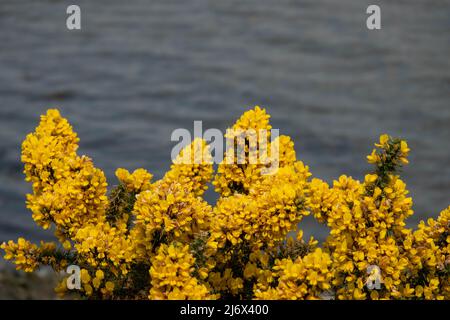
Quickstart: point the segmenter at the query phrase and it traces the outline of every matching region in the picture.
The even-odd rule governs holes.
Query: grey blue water
[[[115,184],[114,172],[117,167],[132,169],[144,167],[160,178],[170,165],[170,152],[175,143],[170,141],[170,133],[177,128],[192,129],[194,120],[202,120],[204,128],[227,129],[244,110],[256,105],[264,106],[272,116],[272,125],[293,138],[298,156],[307,164],[314,175],[330,182],[345,173],[361,180],[370,168],[365,159],[380,134],[387,133],[407,139],[411,148],[410,165],[404,168],[403,176],[414,199],[415,216],[407,221],[412,226],[422,219],[436,215],[450,203],[450,2],[436,0],[380,1],[382,30],[370,31],[366,28],[366,9],[370,1],[267,0],[187,1],[162,0],[58,1],[0,0],[0,241],[23,235],[34,240],[49,238],[49,234],[35,226],[23,202],[31,187],[24,182],[20,160],[20,144],[27,134],[35,129],[40,115],[48,108],[58,108],[70,120],[81,139],[80,152],[93,158],[96,165],[106,172],[111,185]],[[67,6],[73,2],[81,6],[82,30],[68,31],[65,23]],[[326,231],[310,218],[301,225],[306,235],[315,234],[322,239]]]

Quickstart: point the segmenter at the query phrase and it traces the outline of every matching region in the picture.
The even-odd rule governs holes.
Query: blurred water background
[[[192,130],[194,120],[203,120],[204,128],[227,129],[244,110],[255,105],[265,106],[272,117],[272,125],[293,138],[299,158],[309,165],[313,175],[329,182],[345,173],[361,180],[370,168],[365,159],[380,134],[384,132],[407,139],[412,149],[409,166],[404,169],[404,178],[414,199],[415,216],[407,221],[410,226],[427,217],[435,216],[450,203],[450,104],[450,2],[437,0],[367,1],[268,0],[186,1],[159,0],[109,1],[40,1],[0,0],[0,241],[25,236],[33,240],[48,239],[51,235],[35,226],[23,202],[31,187],[23,181],[20,146],[27,133],[34,130],[42,113],[48,108],[59,108],[81,137],[80,152],[93,158],[96,165],[105,171],[111,185],[115,185],[114,170],[121,166],[132,170],[142,166],[160,178],[170,165],[170,152],[175,143],[170,141],[171,132],[178,127]],[[82,31],[67,31],[65,24],[67,6],[73,3],[80,4],[82,12]],[[380,4],[382,11],[382,31],[369,31],[366,27],[366,9],[369,4]],[[326,230],[310,218],[301,225],[307,236],[314,234],[323,240]]]

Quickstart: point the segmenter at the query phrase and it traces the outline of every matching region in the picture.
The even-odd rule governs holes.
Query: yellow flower
[[[106,281],[105,287],[109,292],[113,292],[115,287],[114,283],[110,281],[108,281],[107,283]]]
[[[66,119],[56,110],[49,110],[33,133],[29,134],[22,145],[22,158],[26,180],[32,184],[32,192],[27,197],[27,205],[36,223],[45,229],[51,229],[60,243],[42,242],[38,245],[21,238],[1,244],[5,259],[13,261],[17,269],[32,272],[41,266],[48,265],[58,272],[66,270],[69,265],[80,265],[82,289],[76,292],[83,298],[98,299],[214,299],[221,298],[244,299],[320,299],[326,297],[341,299],[450,299],[450,206],[442,211],[437,218],[421,221],[415,230],[406,227],[406,219],[413,214],[413,202],[403,181],[398,174],[398,168],[408,163],[409,148],[406,141],[383,134],[367,159],[375,168],[360,181],[343,174],[330,184],[317,178],[311,178],[310,168],[297,158],[293,141],[287,136],[280,135],[271,141],[253,143],[255,138],[271,138],[269,117],[265,109],[256,107],[242,115],[227,133],[227,139],[236,139],[245,156],[240,164],[229,145],[215,175],[208,146],[204,140],[196,139],[182,150],[162,179],[152,182],[152,175],[143,168],[131,172],[120,168],[115,173],[121,184],[108,195],[105,175],[88,157],[77,155],[79,139]],[[306,242],[299,224],[303,217],[310,214],[329,228],[329,235],[321,245],[313,236]],[[203,196],[211,180],[220,197],[211,206]],[[67,290],[65,279],[55,288],[59,294],[66,294]],[[374,281],[381,287],[369,291],[365,287]],[[244,136],[246,130],[254,134]],[[273,156],[279,154],[277,162]]]
[[[104,272],[101,270],[97,270],[96,273],[96,278],[100,279],[98,280],[103,280],[104,278]]]
[[[385,134],[382,134],[379,139],[379,144],[376,146],[383,147],[386,145],[390,138],[389,135]]]
[[[85,291],[87,296],[91,296],[93,293],[93,289],[91,285],[87,284],[83,286],[84,290]]]
[[[406,141],[402,140],[401,143],[401,152],[406,155],[409,153],[410,149],[409,149]]]
[[[122,184],[126,187],[128,191],[132,192],[137,193],[148,190],[152,187],[150,182],[153,176],[144,169],[139,169],[135,170],[132,174],[126,169],[120,168],[116,170],[116,176]]]
[[[88,284],[91,280],[91,276],[89,274],[88,270],[84,269],[81,269],[81,280],[84,284]]]
[[[375,149],[374,148],[371,154],[367,156],[367,159],[369,163],[377,163],[380,159],[378,155],[377,154]]]
[[[208,288],[204,285],[199,283],[197,279],[192,276],[193,268],[195,260],[189,251],[189,246],[184,246],[178,243],[172,243],[168,246],[166,245],[161,245],[155,258],[154,258],[150,272],[152,287],[149,294],[150,299],[190,299],[194,300],[207,299],[216,299],[215,295],[209,293]]]

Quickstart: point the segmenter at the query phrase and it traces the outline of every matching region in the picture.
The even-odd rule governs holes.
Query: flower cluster
[[[87,223],[94,223],[103,216],[107,204],[106,189],[107,185],[104,173],[94,167],[92,161],[86,157],[80,157],[76,154],[78,139],[67,120],[61,117],[57,110],[49,110],[46,116],[42,116],[41,122],[35,133],[28,135],[22,146],[22,160],[25,165],[26,180],[33,183],[33,194],[27,196],[27,207],[32,211],[34,221],[45,229],[49,228],[53,222],[56,228],[56,235],[61,239],[65,240],[74,236],[78,229]]]
[[[287,258],[280,260],[276,260],[273,268],[272,277],[277,284],[274,288],[270,286],[264,290],[257,289],[254,296],[259,299],[272,300],[276,300],[281,299],[286,300],[309,299],[318,299],[331,288],[332,275],[331,268],[332,262],[329,254],[324,252],[319,247],[312,252],[303,257],[298,257],[294,262],[291,258]]]
[[[19,238],[17,243],[10,241],[1,245],[1,248],[5,250],[5,254],[4,259],[9,260],[14,259],[18,270],[23,270],[26,272],[32,272],[36,270],[40,264],[44,264],[51,265],[59,269],[61,265],[65,266],[67,264],[61,259],[57,266],[55,256],[57,253],[55,244],[48,242],[41,242],[39,246],[28,241],[23,238]]]
[[[212,166],[210,158],[202,158],[209,152],[205,142],[197,138],[193,143],[184,148],[174,162],[170,169],[162,179],[154,183],[149,189],[138,194],[132,212],[135,218],[135,226],[133,231],[135,235],[135,243],[145,252],[150,253],[162,243],[169,243],[176,240],[189,243],[200,232],[208,229],[212,219],[212,207],[200,197],[207,188],[207,183],[212,179]],[[189,160],[182,158],[188,156]]]
[[[437,220],[429,219],[427,223],[422,221],[419,225],[417,230],[412,233],[404,242],[404,246],[408,253],[412,266],[411,284],[410,297],[430,299],[450,299],[450,206],[441,212]]]
[[[124,185],[128,192],[135,193],[137,194],[150,189],[151,185],[150,182],[153,176],[144,169],[139,169],[135,170],[132,174],[127,170],[122,168],[116,169],[116,176],[123,185]]]
[[[230,130],[227,130],[226,139],[234,142],[227,145],[228,150],[225,150],[223,162],[219,165],[217,173],[213,182],[216,191],[224,197],[232,195],[235,193],[247,193],[250,188],[256,183],[263,178],[261,171],[269,164],[263,159],[253,159],[252,155],[258,157],[266,157],[270,149],[270,129],[272,128],[269,122],[270,116],[262,109],[257,106],[255,109],[247,111],[241,116]],[[246,154],[245,159],[238,159],[238,155]],[[235,150],[242,150],[242,152],[235,152]],[[249,152],[256,150],[259,152]],[[249,143],[252,139],[252,144]],[[261,141],[261,147],[259,146]]]
[[[148,245],[151,245],[153,241],[163,237],[172,240],[187,240],[199,232],[208,228],[212,215],[212,208],[208,203],[195,195],[181,184],[175,183],[168,186],[163,185],[158,185],[155,189],[139,194],[134,209],[134,213],[136,217],[136,227],[144,229],[145,238]]]
[[[176,300],[185,300],[183,299],[198,300],[215,299],[215,296],[210,294],[210,289],[205,285],[200,283],[193,275],[195,269],[194,265],[195,259],[190,252],[189,246],[175,242],[168,245],[164,244],[159,247],[157,254],[153,257],[150,272],[152,288],[151,287],[149,298],[159,300],[163,299]]]
[[[227,133],[226,137],[234,142],[227,149],[215,175],[209,148],[204,140],[196,139],[182,150],[162,179],[152,182],[153,175],[142,168],[131,172],[123,168],[116,171],[118,183],[108,194],[105,176],[88,157],[77,155],[78,138],[67,121],[55,110],[49,110],[34,133],[28,135],[22,146],[22,158],[26,180],[32,183],[32,194],[27,196],[27,204],[36,223],[45,229],[52,228],[60,244],[42,242],[39,246],[21,238],[1,244],[6,259],[15,261],[17,269],[32,273],[42,265],[50,265],[55,271],[62,272],[72,265],[80,267],[80,287],[76,292],[81,298],[96,299],[429,299],[450,299],[450,207],[442,211],[438,218],[420,223],[416,230],[407,228],[405,220],[413,214],[411,198],[399,174],[401,166],[408,163],[409,148],[406,141],[382,135],[367,159],[375,167],[362,181],[343,175],[331,184],[311,176],[309,167],[297,158],[293,141],[287,136],[272,136],[269,116],[263,108],[256,107],[242,115]],[[302,218],[311,214],[319,222],[327,225],[330,231],[326,241],[321,245],[312,237],[306,242],[299,227]],[[211,182],[219,196],[214,205],[209,204],[203,196]],[[63,296],[70,295],[67,275],[55,290]],[[243,151],[243,160],[235,152],[235,147]]]
[[[326,222],[331,231],[324,245],[332,256],[334,277],[333,282],[333,289],[337,299],[382,299],[423,297],[415,291],[424,291],[421,286],[415,287],[414,274],[421,273],[419,245],[414,245],[414,236],[412,230],[406,228],[405,219],[412,215],[412,200],[408,195],[405,184],[396,173],[400,165],[408,163],[406,157],[410,149],[405,141],[382,135],[377,147],[368,158],[369,163],[375,164],[375,170],[365,176],[364,182],[356,181],[350,177],[342,176],[330,188],[328,184],[318,179],[313,179],[311,186],[310,206],[313,213],[320,222]],[[381,284],[379,290],[370,290],[366,283],[371,280],[367,271],[372,267],[379,269],[379,280]],[[431,238],[429,234],[423,239],[426,243],[430,243]],[[419,230],[414,234],[418,235],[422,229],[419,225]],[[448,273],[442,275],[442,279],[448,277]],[[437,253],[430,253],[434,258]],[[444,290],[436,290],[442,294]],[[435,279],[435,285],[440,279]],[[431,296],[437,298],[442,296]]]
[[[307,191],[307,177],[310,175],[307,168],[300,161],[290,166],[279,168],[277,173],[263,178],[250,189],[247,194],[236,193],[232,196],[219,198],[213,214],[216,218],[211,226],[211,237],[208,244],[214,248],[223,248],[228,245],[235,246],[246,241],[259,246],[273,246],[278,242],[284,239],[289,231],[295,231],[302,217],[309,214],[305,207],[305,195]]]
[[[120,272],[127,275],[129,264],[134,260],[135,256],[130,238],[127,234],[127,226],[123,224],[115,226],[111,226],[108,222],[104,222],[94,225],[88,225],[78,231],[75,237],[75,248],[78,254],[82,255],[84,260],[92,267],[108,267],[110,272],[117,275]]]

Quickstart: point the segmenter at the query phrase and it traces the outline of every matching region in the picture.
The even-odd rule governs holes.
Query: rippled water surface
[[[24,235],[36,239],[49,236],[34,225],[23,201],[30,187],[23,181],[20,153],[20,143],[37,125],[39,116],[48,108],[58,107],[71,122],[81,138],[81,152],[93,158],[97,166],[105,170],[111,184],[115,183],[113,174],[116,167],[136,168],[145,167],[159,178],[169,166],[171,147],[170,134],[176,128],[192,129],[194,120],[203,120],[203,127],[225,129],[247,108],[256,104],[266,107],[272,116],[273,126],[294,139],[299,158],[309,165],[313,174],[330,182],[345,173],[361,180],[369,167],[364,161],[378,135],[385,132],[406,138],[412,150],[409,167],[404,169],[404,177],[414,199],[415,217],[408,220],[411,225],[421,219],[435,215],[450,203],[450,58],[450,5],[448,1],[378,1],[382,8],[382,31],[368,31],[365,26],[367,1],[334,0],[176,1],[169,0],[101,1],[39,1],[1,0],[0,9],[0,241]],[[82,10],[82,31],[70,32],[65,27],[65,9],[69,3],[79,3]],[[318,233],[322,238],[325,230],[310,219],[303,224],[306,234]]]

